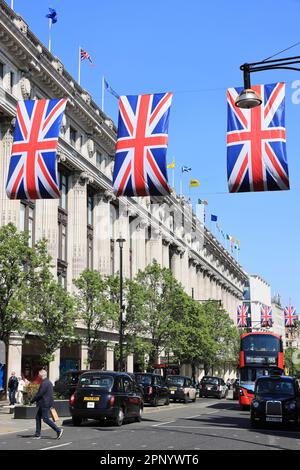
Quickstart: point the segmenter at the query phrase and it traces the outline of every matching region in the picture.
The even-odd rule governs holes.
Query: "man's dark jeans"
[[[60,433],[60,428],[58,428],[54,422],[50,419],[50,408],[46,408],[38,407],[37,413],[36,416],[36,436],[40,436],[41,434],[41,422],[42,418],[44,422],[53,429],[56,433]]]
[[[9,403],[10,405],[14,405],[16,404],[16,400],[15,396],[16,394],[16,390],[14,389],[15,390],[10,389],[9,392]]]

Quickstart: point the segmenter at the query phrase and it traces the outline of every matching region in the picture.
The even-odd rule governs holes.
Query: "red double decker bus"
[[[283,345],[281,336],[270,332],[263,332],[256,332],[241,334],[240,357],[239,365],[240,369],[240,385],[239,402],[242,408],[249,407],[254,395],[254,387],[256,379],[260,376],[265,376],[273,374],[283,375],[284,371],[284,364]]]

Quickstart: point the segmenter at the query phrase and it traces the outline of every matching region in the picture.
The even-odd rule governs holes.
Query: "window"
[[[97,151],[96,156],[96,164],[97,168],[101,169],[102,159],[103,157],[101,153]]]
[[[58,216],[58,249],[57,272],[58,281],[65,289],[67,286],[67,253],[68,245],[67,247],[68,225],[68,211],[67,213],[68,205],[68,174],[62,168],[59,172],[59,185],[61,193],[61,197],[59,201]]]
[[[93,195],[88,193],[87,198],[87,268],[92,270],[93,268]]]
[[[15,84],[15,73],[11,71],[10,74],[10,88],[11,92],[13,92],[13,88]]]
[[[29,238],[28,243],[30,247],[33,247],[35,240],[35,205],[33,202],[29,201],[21,201],[20,208],[20,230],[23,231],[27,231],[29,236]]]
[[[70,141],[71,145],[75,147],[76,145],[77,136],[77,132],[74,128],[70,127]]]
[[[0,62],[0,83],[2,86],[4,75],[4,64]]]
[[[59,205],[62,209],[67,210],[67,205],[68,185],[68,176],[65,174],[61,172],[59,174],[59,188],[61,192],[61,197],[59,203]]]

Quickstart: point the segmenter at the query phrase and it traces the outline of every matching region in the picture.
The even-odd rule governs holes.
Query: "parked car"
[[[56,381],[55,380],[54,388],[54,392],[58,394],[62,397],[66,399],[69,399],[72,394],[74,393],[79,380],[80,375],[87,371],[85,370],[70,370],[64,373],[63,373],[61,377]]]
[[[239,398],[239,390],[240,390],[239,386],[240,382],[238,377],[234,382],[233,385],[233,398],[234,400],[238,400]]]
[[[205,376],[201,379],[200,384],[200,397],[210,397],[208,396],[219,398],[217,399],[226,398],[228,393],[228,388],[225,383],[223,379],[219,377],[209,376]]]
[[[160,404],[169,405],[170,401],[169,396],[169,390],[165,382],[163,377],[157,374],[147,373],[135,373],[136,382],[143,387],[143,397],[145,403],[149,403],[153,406],[156,406]]]
[[[166,383],[169,388],[169,396],[174,402],[179,401],[183,401],[187,404],[191,399],[192,403],[196,401],[196,388],[192,384],[191,378],[185,376],[175,375],[168,375],[166,378]]]
[[[300,392],[299,381],[293,377],[285,376],[262,376],[255,381],[254,397],[251,404],[250,413],[251,424],[254,428],[263,423],[273,424],[278,423],[292,424],[297,426],[299,424],[300,410]]]
[[[121,426],[126,419],[134,419],[141,422],[143,409],[143,401],[141,396],[136,390],[135,384],[131,377],[126,373],[94,370],[85,373],[81,375],[75,392],[70,399],[70,409],[73,425],[79,426],[83,419],[94,419],[101,420],[105,419],[112,422],[117,426]]]
[[[136,390],[141,396],[143,399],[144,395],[144,390],[143,386],[139,384],[136,380],[135,374],[130,372],[127,372],[127,373],[132,379],[134,383]]]

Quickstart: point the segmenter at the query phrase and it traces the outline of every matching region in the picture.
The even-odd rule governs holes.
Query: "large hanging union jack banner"
[[[10,199],[42,199],[59,198],[60,194],[58,186],[57,171],[56,152],[60,126],[65,108],[66,104],[66,99],[57,99],[53,100],[33,100],[19,101],[17,109],[17,117],[6,189],[7,194]]]
[[[284,309],[285,322],[285,326],[288,327],[293,327],[295,326],[295,322],[297,319],[297,315],[295,307],[289,306]]]
[[[271,327],[273,323],[272,316],[272,308],[268,306],[264,305],[261,305],[261,326],[266,327]]]
[[[247,326],[247,321],[249,309],[249,306],[243,305],[239,305],[237,311],[237,326],[242,328]]]
[[[228,114],[227,145],[227,169],[229,192],[236,192],[289,190],[289,178],[286,151],[285,106],[285,83],[276,83],[278,84],[260,85],[252,87],[262,100],[262,105],[251,109],[242,109],[235,106],[235,101],[242,88],[231,88],[227,90]]]
[[[118,133],[113,179],[113,185],[114,193],[118,196],[135,196],[164,195],[170,192],[167,179],[166,156],[168,137],[169,114],[173,93],[162,93],[149,95],[127,96],[121,96],[119,100],[119,110]]]

